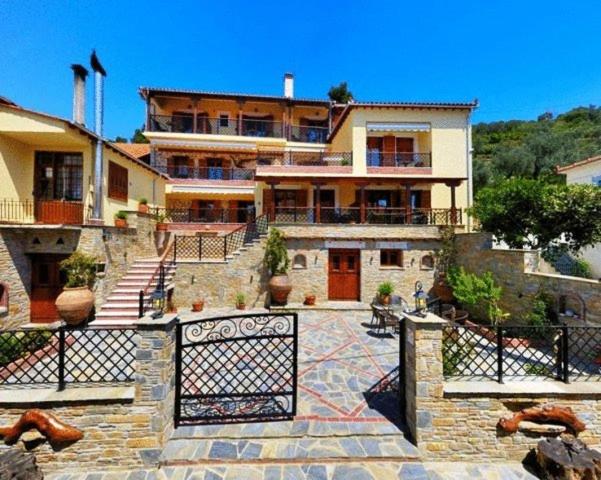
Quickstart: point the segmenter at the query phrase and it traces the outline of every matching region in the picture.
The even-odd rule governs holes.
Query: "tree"
[[[329,89],[328,93],[329,99],[338,103],[342,103],[346,104],[353,100],[353,94],[348,89],[347,82],[342,82],[337,86],[333,86]]]
[[[113,143],[128,143],[128,139],[124,137],[118,136],[114,139]]]
[[[136,128],[131,140],[132,143],[149,143],[149,140],[143,135],[142,130],[141,128]]]
[[[519,178],[511,178],[482,189],[477,193],[471,213],[479,220],[482,230],[490,232],[513,248],[525,248],[542,249],[544,254],[552,248],[558,248],[575,253],[584,247],[601,242],[601,189],[590,185],[565,185],[538,180]]]

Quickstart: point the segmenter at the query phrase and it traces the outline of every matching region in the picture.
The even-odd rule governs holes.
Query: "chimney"
[[[73,64],[71,67],[74,73],[73,102],[73,111],[72,118],[73,122],[83,125],[85,125],[85,88],[86,78],[88,74],[88,70],[81,65],[77,64]]]
[[[94,131],[98,137],[96,144],[94,171],[94,199],[93,212],[91,222],[97,224],[103,224],[102,212],[103,194],[103,141],[102,137],[103,131],[104,77],[106,76],[106,72],[102,66],[96,54],[95,50],[93,50],[90,61],[94,73],[95,81],[94,104]]]
[[[294,77],[292,73],[285,73],[284,76],[284,97],[289,98],[293,98],[294,92]]]

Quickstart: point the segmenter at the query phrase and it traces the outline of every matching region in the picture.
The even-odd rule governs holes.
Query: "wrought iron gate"
[[[176,378],[175,425],[284,420],[291,419],[296,413],[298,332],[297,313],[265,313],[202,319],[178,324],[176,331]]]

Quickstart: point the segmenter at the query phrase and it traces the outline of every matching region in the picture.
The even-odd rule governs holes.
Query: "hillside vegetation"
[[[575,108],[556,117],[549,113],[541,115],[536,121],[511,120],[474,124],[473,129],[474,167],[474,179],[475,191],[500,179],[515,176],[529,178],[540,178],[555,182],[559,178],[552,174],[555,165],[564,165],[596,155],[601,154],[601,107],[591,106]]]

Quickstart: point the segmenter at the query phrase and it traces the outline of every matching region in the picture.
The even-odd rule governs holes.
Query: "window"
[[[221,127],[225,127],[225,128],[229,127],[229,113],[219,114],[219,126]]]
[[[385,267],[403,267],[403,254],[402,250],[394,249],[384,249],[380,251],[380,266]]]
[[[298,254],[294,256],[293,261],[293,268],[296,269],[306,269],[307,267],[307,261],[305,255],[301,254]]]
[[[35,169],[35,193],[37,198],[44,200],[56,200],[81,201],[83,197],[83,159],[81,153],[41,152],[36,152]]]
[[[108,194],[109,198],[125,201],[128,199],[128,169],[117,164],[109,160],[108,185]]]

